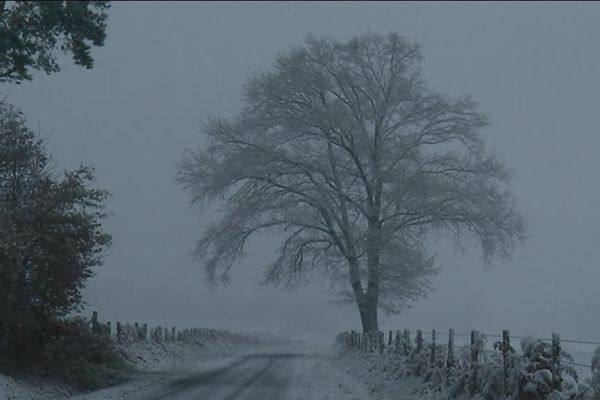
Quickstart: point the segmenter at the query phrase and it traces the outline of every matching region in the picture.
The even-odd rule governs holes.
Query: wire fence
[[[484,333],[473,329],[470,333],[456,332],[452,329],[441,331],[433,329],[429,331],[406,329],[386,332],[376,331],[364,332],[348,331],[340,333],[336,339],[345,349],[387,357],[389,362],[402,361],[401,367],[411,374],[424,377],[424,381],[428,382],[435,377],[435,384],[444,385],[459,385],[452,387],[459,391],[468,389],[472,396],[478,390],[483,393],[491,387],[496,391],[502,390],[507,399],[514,393],[525,393],[533,387],[542,398],[551,392],[569,390],[567,385],[563,387],[563,381],[568,374],[570,381],[577,383],[591,374],[597,377],[599,372],[595,365],[600,349],[600,342],[591,340],[561,339],[558,334],[552,333],[551,338],[538,338],[528,335],[511,335],[508,330],[502,330],[502,334]],[[521,353],[511,344],[511,339],[521,339]],[[591,351],[583,345],[596,347],[595,351]],[[459,337],[467,339],[455,341]],[[415,332],[417,337],[410,338]],[[544,376],[544,380],[540,380],[540,376]],[[504,383],[500,390],[500,382]],[[585,362],[591,359],[591,363]]]
[[[590,373],[593,366],[589,363],[581,362],[579,360],[575,361],[560,356],[560,361],[561,363],[575,367],[585,368]],[[572,339],[565,339],[561,337],[560,339],[561,343],[575,344],[579,345],[600,346],[600,341]],[[422,335],[430,335],[435,331],[436,335],[448,337],[449,335],[449,331],[432,330],[428,331],[421,330]],[[492,333],[478,332],[479,335],[483,335],[487,338],[493,338],[502,339],[504,335]],[[473,333],[461,332],[453,332],[453,336],[460,337],[470,338]],[[530,335],[521,335],[509,334],[509,339],[522,340]],[[552,338],[544,337],[538,339],[548,344],[552,344]],[[412,334],[416,334],[420,330],[405,330]],[[492,353],[492,350],[482,350],[487,353]],[[586,353],[586,357],[590,355]]]
[[[575,339],[565,339],[561,337],[561,342],[567,343],[582,344],[593,345],[600,346],[600,341],[577,340]],[[479,332],[479,334],[489,337],[498,338],[502,338],[502,335],[482,332]],[[516,335],[510,334],[510,339],[522,339],[528,336],[526,335]],[[471,333],[455,332],[454,335],[457,336],[470,337]],[[443,335],[448,336],[448,332],[436,330],[437,335]],[[551,343],[552,338],[540,338],[540,340]],[[432,331],[421,331],[424,333],[431,334]],[[408,331],[412,334],[418,331],[410,330]]]

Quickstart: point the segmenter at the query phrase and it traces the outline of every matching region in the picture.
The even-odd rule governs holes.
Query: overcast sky
[[[424,74],[434,88],[453,94],[468,93],[480,102],[481,110],[490,114],[492,123],[483,133],[484,138],[514,172],[512,188],[528,221],[531,237],[508,262],[497,262],[487,269],[481,264],[478,249],[467,246],[463,253],[444,241],[436,245],[441,274],[435,278],[436,292],[402,315],[382,320],[382,328],[445,329],[495,331],[508,327],[512,332],[547,335],[554,330],[569,338],[600,338],[600,267],[598,260],[600,232],[600,59],[600,3],[247,3],[114,3],[109,13],[106,46],[94,50],[95,68],[87,71],[64,60],[61,74],[34,74],[34,80],[20,85],[2,84],[0,95],[23,110],[32,129],[39,130],[60,167],[74,168],[82,161],[96,166],[100,185],[114,194],[108,208],[113,214],[106,225],[116,242],[86,290],[87,311],[98,309],[102,319],[161,321],[220,327],[326,332],[360,327],[355,309],[341,310],[329,304],[325,288],[311,287],[296,293],[259,286],[261,267],[271,259],[274,247],[267,238],[253,241],[229,288],[213,290],[204,283],[202,271],[188,256],[205,226],[197,211],[189,206],[188,196],[175,185],[176,165],[186,147],[195,148],[203,143],[200,129],[208,115],[231,116],[240,108],[240,87],[254,73],[268,68],[277,54],[301,43],[308,33],[345,40],[370,30],[378,33],[397,32],[424,45]]]

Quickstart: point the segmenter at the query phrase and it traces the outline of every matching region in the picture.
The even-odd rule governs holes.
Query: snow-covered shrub
[[[483,334],[477,334],[473,345],[467,345],[459,347],[455,359],[455,369],[449,377],[450,392],[450,396],[454,398],[468,392],[471,394],[482,392],[480,387],[481,365],[480,360],[483,360],[485,355],[483,351],[487,339]],[[477,353],[477,362],[473,364],[472,358],[473,351]]]
[[[591,362],[592,376],[586,383],[586,385],[580,385],[580,389],[578,395],[580,399],[600,400],[600,346],[595,351]]]
[[[450,397],[455,398],[468,391],[468,387],[470,380],[470,376],[469,372],[470,368],[470,345],[465,345],[455,348],[454,363],[454,368],[448,376],[448,384],[450,388]]]
[[[518,386],[518,400],[539,400],[543,399],[556,400],[573,400],[583,395],[584,387],[580,391],[577,373],[572,366],[560,362],[555,367],[552,352],[552,346],[538,338],[524,337],[521,342],[523,357],[517,367],[519,375]],[[561,350],[560,359],[569,362],[573,361],[572,355]]]
[[[421,350],[413,349],[409,355],[407,359],[407,372],[412,375],[417,376],[422,376],[426,371],[429,365],[429,361],[430,357],[429,353],[428,346],[424,340],[423,345]]]
[[[539,400],[547,398],[553,390],[552,359],[552,350],[550,345],[537,338],[526,336],[521,341],[521,348],[524,356],[518,366],[519,373],[518,390],[518,398],[521,400]]]
[[[501,351],[495,351],[492,353],[488,354],[485,361],[478,365],[478,386],[477,391],[481,392],[483,399],[488,400],[497,400],[505,398],[504,365]]]
[[[407,354],[411,354],[413,350],[413,345],[409,338],[408,341],[404,335],[403,334],[400,338],[399,345],[398,343],[399,350],[401,354],[404,354],[405,349],[406,350]]]
[[[446,358],[447,356],[447,347],[443,345],[436,345],[435,352],[435,359],[432,365],[431,360],[431,353],[429,353],[429,361],[425,369],[423,376],[423,380],[430,391],[441,391],[446,384],[447,378]]]
[[[79,390],[90,390],[113,385],[124,380],[129,369],[122,354],[112,341],[105,335],[93,333],[88,329],[89,321],[81,318],[71,318],[73,319],[55,321],[52,329],[48,331],[47,341],[45,347],[38,360],[38,367],[43,369],[49,377],[61,380]]]
[[[469,345],[459,347],[456,355],[455,366],[448,374],[448,384],[450,388],[449,396],[455,398],[463,395],[478,396],[486,400],[504,399],[506,396],[505,392],[516,393],[518,374],[515,366],[519,364],[521,357],[515,353],[511,347],[508,351],[507,369],[508,375],[507,385],[505,389],[504,361],[501,346],[494,346],[495,351],[484,351],[487,338],[479,333],[473,346]],[[477,362],[472,362],[473,350],[477,353]]]

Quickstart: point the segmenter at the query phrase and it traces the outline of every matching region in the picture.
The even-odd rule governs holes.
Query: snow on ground
[[[72,396],[73,390],[63,385],[55,384],[41,381],[33,378],[27,379],[20,379],[10,377],[0,374],[0,400],[54,400],[65,399]]]
[[[427,391],[420,378],[400,377],[386,354],[349,352],[343,355],[334,351],[321,340],[306,337],[304,342],[311,342],[309,346],[299,349],[297,343],[280,343],[274,347],[273,342],[259,346],[246,343],[225,342],[218,339],[195,344],[178,342],[155,343],[151,342],[137,342],[126,345],[123,349],[138,370],[127,383],[85,395],[74,395],[67,387],[31,380],[15,379],[0,375],[0,400],[125,400],[138,398],[171,380],[180,378],[191,372],[204,371],[226,366],[245,354],[261,351],[288,352],[294,348],[303,354],[294,365],[293,379],[289,394],[289,400],[438,400],[445,398],[446,394]],[[589,350],[571,345],[569,349],[574,353],[576,360],[588,362],[591,357]]]
[[[171,380],[183,377],[191,373],[210,370],[228,365],[241,356],[264,348],[267,344],[255,344],[244,341],[237,341],[238,337],[218,338],[202,340],[192,343],[167,341],[159,343],[149,341],[128,343],[123,349],[128,357],[139,372],[134,375],[131,381],[118,386],[97,391],[87,394],[72,397],[71,400],[125,400],[139,397],[154,390],[162,384]]]
[[[62,400],[67,399],[104,400],[129,399],[151,389],[164,382],[187,373],[211,369],[221,367],[230,363],[239,356],[264,347],[264,344],[254,344],[240,336],[232,336],[214,337],[198,340],[194,343],[178,342],[169,341],[160,343],[150,341],[134,342],[120,346],[120,351],[127,357],[138,372],[134,372],[129,382],[114,388],[109,388],[85,395],[77,395],[74,390],[64,385],[48,382],[33,378],[13,378],[0,374],[0,400]]]
[[[293,378],[285,400],[368,400],[372,399],[366,385],[355,378],[345,370],[344,366],[332,352],[323,352],[321,347],[317,350],[296,347],[292,350],[301,351],[303,355],[297,359],[291,372]],[[155,390],[168,381],[186,375],[182,372],[162,372],[142,375],[142,377],[124,385],[95,392],[87,395],[75,397],[69,400],[118,400],[137,399]],[[232,358],[220,358],[208,359],[204,358],[203,361],[187,365],[197,371],[214,369],[232,362]],[[265,352],[290,351],[289,345],[288,348],[262,348]]]
[[[166,342],[162,343],[146,342],[137,342],[127,345],[124,349],[127,356],[138,370],[143,371],[195,371],[205,369],[206,365],[211,365],[222,360],[231,360],[234,355],[238,355],[257,348],[257,345],[227,343],[217,342],[202,343]]]
[[[325,356],[318,354],[306,354],[298,360],[296,364],[295,379],[290,389],[289,400],[367,400],[371,399],[368,391],[366,385],[356,380],[344,370],[338,360],[334,359],[330,356]]]
[[[366,386],[366,390],[369,395],[371,400],[436,400],[449,398],[447,393],[433,392],[428,390],[421,378],[406,376],[400,377],[399,371],[392,365],[396,364],[389,359],[390,355],[380,355],[376,353],[369,353],[349,352],[340,356],[338,363],[343,366],[342,371],[356,381]]]
[[[338,363],[343,366],[342,371],[357,381],[367,386],[366,390],[372,400],[438,400],[447,399],[449,395],[446,388],[442,387],[440,392],[431,390],[429,385],[423,382],[423,378],[402,374],[403,365],[396,360],[393,354],[366,353],[350,351],[340,355]],[[595,346],[571,343],[564,343],[563,348],[573,356],[576,363],[591,364],[591,360]],[[575,367],[581,384],[592,376],[591,368],[582,365]]]
[[[121,385],[104,389],[86,394],[79,395],[69,398],[69,400],[129,400],[139,398],[146,394],[154,391],[164,384],[172,380],[188,376],[191,371],[197,372],[206,371],[226,366],[235,360],[237,357],[231,356],[216,358],[203,358],[191,362],[186,358],[180,363],[176,362],[172,364],[162,362],[161,366],[175,365],[177,370],[152,371],[146,370],[134,376],[132,380]],[[184,368],[193,368],[188,370]]]

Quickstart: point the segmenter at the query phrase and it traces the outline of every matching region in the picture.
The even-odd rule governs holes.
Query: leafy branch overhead
[[[103,46],[106,35],[107,11],[110,5],[108,1],[20,1],[10,2],[0,1],[0,82],[19,82],[32,79],[31,70],[41,70],[48,74],[61,70],[56,58],[56,50],[71,54],[75,63],[86,68],[92,68],[94,63],[91,53],[92,46]]]

